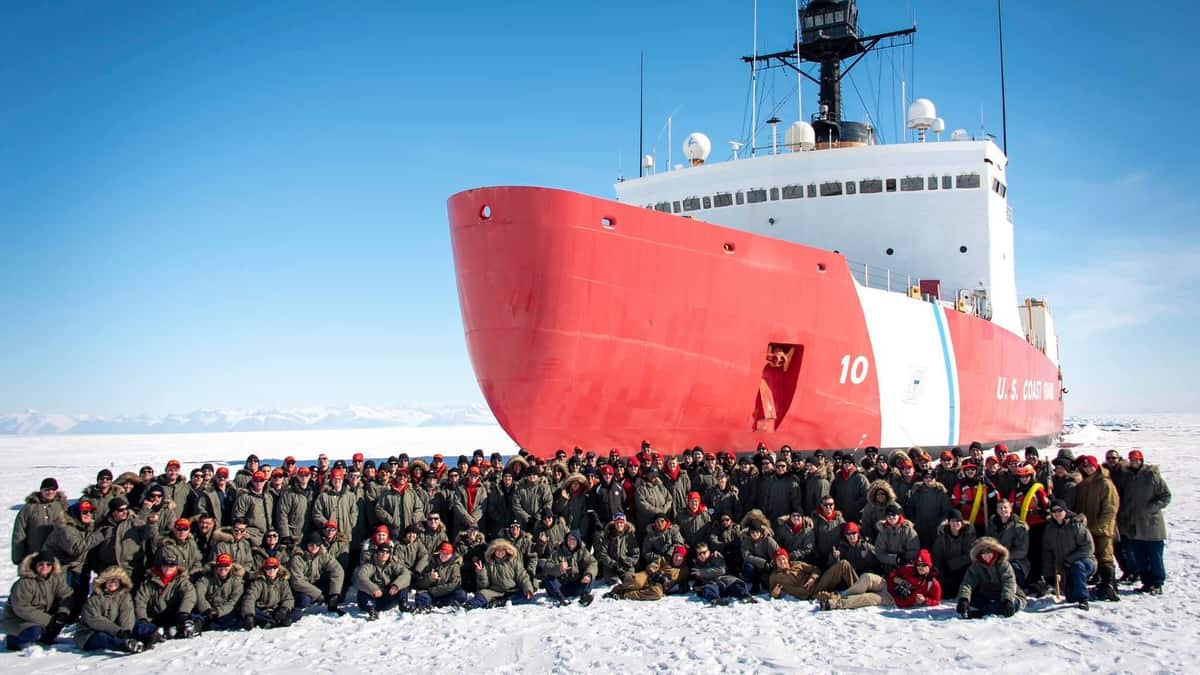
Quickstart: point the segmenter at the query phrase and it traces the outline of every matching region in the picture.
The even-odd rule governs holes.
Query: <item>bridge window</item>
[[[827,182],[820,185],[820,196],[837,196],[842,194],[842,182]]]
[[[952,176],[942,176],[941,181],[941,188],[945,190],[946,189],[952,189]]]
[[[956,178],[956,187],[960,189],[969,188],[979,188],[981,184],[980,175],[977,173],[967,173],[963,174],[959,174]]]
[[[809,184],[807,187],[807,198],[815,198],[817,195],[817,189],[815,184]]]
[[[896,192],[896,179],[891,178],[885,180],[885,188],[886,192]]]
[[[712,208],[712,202],[711,197],[707,196],[702,196],[702,208],[707,209]]]
[[[856,194],[857,186],[855,182],[851,181],[847,181],[845,184],[845,194],[852,195]]]
[[[735,203],[738,205],[742,205],[745,203],[744,192],[738,191],[735,195]]]
[[[667,213],[671,213],[671,204],[668,202],[660,202],[655,205],[654,208],[657,211]]]
[[[681,212],[681,202],[677,200],[672,202],[672,208],[673,212],[677,214]]]
[[[765,189],[755,189],[747,191],[747,200],[750,204],[765,202],[767,199],[767,194]]]
[[[729,193],[720,193],[713,196],[713,205],[716,207],[724,207],[732,205],[733,201],[733,196]]]
[[[790,185],[782,187],[782,199],[788,200],[789,199],[798,199],[804,197],[804,190],[803,186],[797,185]]]
[[[927,190],[938,190],[938,178],[935,176],[929,176],[927,182]]]
[[[780,195],[778,187],[772,187],[769,192],[770,200],[775,201],[779,200]]]
[[[873,194],[882,192],[883,187],[883,183],[881,179],[867,179],[859,182],[859,189],[862,194]]]
[[[924,189],[924,179],[921,177],[905,177],[900,180],[900,187],[901,191],[920,191]]]
[[[690,211],[699,210],[701,207],[701,200],[697,197],[685,198],[682,203],[684,211]]]

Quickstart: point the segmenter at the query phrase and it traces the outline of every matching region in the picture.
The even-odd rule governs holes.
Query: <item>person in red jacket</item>
[[[940,584],[933,572],[930,552],[922,548],[913,562],[897,568],[888,576],[888,592],[893,598],[897,607],[904,608],[925,606],[934,607],[941,603],[942,592]]]
[[[927,549],[921,549],[912,563],[896,568],[885,579],[874,573],[866,573],[847,589],[841,592],[820,592],[816,594],[821,610],[855,609],[872,606],[907,608],[920,607],[935,607],[941,603],[941,587],[932,570],[932,557]]]
[[[1047,517],[1051,502],[1047,488],[1035,480],[1036,469],[1030,464],[1022,464],[1015,468],[1017,483],[1015,487],[1009,494],[1009,500],[1013,505],[1014,516],[1027,525],[1029,532],[1029,549],[1028,558],[1033,570],[1041,570],[1042,537],[1046,527]]]
[[[954,487],[951,497],[953,506],[959,509],[965,521],[976,527],[977,536],[981,536],[986,526],[985,515],[995,511],[993,501],[997,496],[994,485],[986,479],[979,476],[979,464],[973,460],[969,460],[962,465],[963,476]]]

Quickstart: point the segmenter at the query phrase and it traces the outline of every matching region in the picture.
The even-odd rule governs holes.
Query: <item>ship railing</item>
[[[919,287],[921,278],[909,274],[896,272],[888,268],[873,266],[861,262],[846,260],[854,278],[862,285],[874,289],[911,295],[913,287]],[[936,300],[945,307],[954,307],[956,299],[952,291],[941,285]],[[933,297],[929,297],[918,290],[918,295],[928,301],[934,301]]]

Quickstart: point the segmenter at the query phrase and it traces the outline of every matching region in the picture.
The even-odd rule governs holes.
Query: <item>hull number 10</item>
[[[861,355],[853,357],[848,354],[842,357],[841,364],[840,383],[845,384],[848,380],[852,384],[860,384],[865,381],[869,370],[869,363],[866,357]]]

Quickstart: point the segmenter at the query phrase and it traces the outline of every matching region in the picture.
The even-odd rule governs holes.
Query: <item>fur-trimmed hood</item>
[[[19,576],[23,578],[37,578],[38,576],[34,568],[33,561],[40,553],[31,553],[23,558],[19,567]],[[53,562],[52,575],[62,574],[62,569],[60,563],[56,560]]]
[[[884,493],[888,496],[887,503],[896,502],[896,495],[894,490],[888,482],[883,480],[875,480],[869,485],[867,493],[867,504],[876,504],[879,493]]]
[[[924,481],[919,481],[915,482],[912,488],[913,492],[921,490],[937,491],[947,495],[948,492],[944,484],[936,480],[929,484]]]
[[[99,574],[93,582],[93,593],[107,593],[105,587],[108,582],[115,579],[119,581],[121,585],[121,591],[128,592],[133,590],[133,584],[127,572],[119,566],[111,566]]]
[[[896,450],[889,455],[888,459],[890,466],[894,469],[898,469],[901,460],[912,460],[910,453],[904,450]]]
[[[410,460],[408,467],[410,474],[416,469],[419,469],[426,473],[430,471],[429,465],[423,460],[420,459]]]
[[[238,577],[244,577],[246,573],[245,567],[238,563],[234,562],[231,566],[230,575]],[[216,566],[215,560],[207,564],[208,570],[215,570]]]
[[[520,456],[514,456],[506,463],[506,468],[511,469],[523,475],[529,469],[529,464],[525,459]]]
[[[25,504],[39,504],[43,503],[40,496],[40,491],[36,491],[29,494],[25,499]],[[68,505],[68,501],[65,492],[60,489],[56,494],[54,501],[59,501],[65,510]]]
[[[771,527],[769,519],[760,509],[752,509],[742,518],[741,523],[743,529],[748,530],[752,524],[757,524],[763,529],[769,532],[771,531]]]
[[[581,473],[576,472],[568,475],[563,484],[562,487],[570,491],[572,484],[579,484],[581,491],[585,491],[589,488],[590,484],[587,478]]]
[[[509,558],[519,558],[519,552],[515,546],[505,538],[498,538],[490,543],[487,548],[485,554],[485,559],[492,560],[496,551],[503,548],[507,553]]]
[[[605,537],[611,538],[617,535],[616,534],[615,521],[611,521],[606,525],[605,525],[603,533]],[[626,521],[626,533],[636,537],[636,529],[633,522]]]
[[[986,536],[978,539],[971,549],[970,554],[971,560],[976,563],[984,564],[980,558],[981,554],[987,551],[994,551],[997,555],[993,565],[996,565],[1007,561],[1009,557],[1009,550],[1004,546],[995,538]]]

